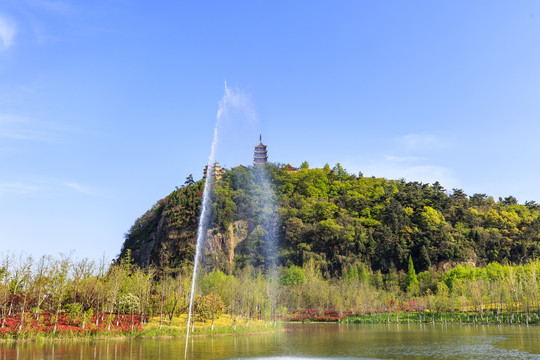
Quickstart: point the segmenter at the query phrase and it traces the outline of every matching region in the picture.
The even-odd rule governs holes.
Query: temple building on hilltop
[[[289,162],[286,166],[282,167],[282,169],[287,171],[294,172],[298,171],[299,169],[294,167],[290,165],[290,164]]]
[[[260,135],[259,142],[254,148],[254,155],[253,164],[255,165],[268,163],[268,159],[267,146],[262,143],[262,135]],[[227,169],[221,167],[216,160],[212,166],[207,165],[204,167],[204,171],[203,179],[207,179],[209,177],[215,177],[216,180],[220,180],[227,170]],[[299,171],[299,168],[294,167],[289,163],[286,165],[282,165],[280,169],[290,172],[295,172]],[[241,165],[236,166],[231,169],[233,171],[242,169],[246,169],[248,168],[240,164]]]
[[[203,179],[206,179],[208,175],[211,177],[215,177],[218,180],[220,180],[222,176],[226,171],[226,169],[220,167],[219,163],[216,161],[210,169],[210,173],[209,175],[208,172],[208,168],[209,168],[208,164],[205,166],[204,171]]]
[[[262,144],[262,137],[260,134],[260,143],[255,146],[254,155],[254,159],[253,163],[254,165],[261,164],[266,164],[268,163],[267,146]]]

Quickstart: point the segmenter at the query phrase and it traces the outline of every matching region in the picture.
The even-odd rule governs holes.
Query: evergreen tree
[[[366,268],[364,264],[361,264],[360,269],[359,279],[361,283],[366,284],[368,284],[369,279],[368,274]]]
[[[416,273],[414,267],[413,261],[411,256],[409,256],[408,267],[408,269],[406,281],[406,290],[409,292],[414,292],[418,287],[419,282],[418,281]]]

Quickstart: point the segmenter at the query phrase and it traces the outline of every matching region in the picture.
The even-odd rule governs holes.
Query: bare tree
[[[56,333],[59,316],[60,311],[64,302],[64,298],[68,291],[69,277],[68,279],[70,267],[72,266],[70,256],[63,256],[60,260],[56,260],[53,264],[51,268],[51,300],[53,305],[55,309],[54,322],[54,328],[53,333]]]
[[[18,261],[14,262],[14,267],[11,285],[12,294],[20,298],[19,299],[20,310],[21,316],[19,326],[19,332],[21,331],[25,320],[25,311],[30,293],[32,276],[31,275],[33,260],[32,256],[26,256],[21,254]]]
[[[49,289],[51,282],[50,273],[52,260],[50,256],[43,255],[39,260],[36,265],[36,270],[35,270],[32,288],[33,296],[35,300],[35,318],[39,319],[40,310],[42,305],[44,301],[48,298],[50,289]]]
[[[0,304],[1,328],[5,327],[5,322],[8,311],[8,307],[10,303],[11,294],[10,291],[10,273],[12,264],[10,255],[5,255],[2,261],[0,271]]]

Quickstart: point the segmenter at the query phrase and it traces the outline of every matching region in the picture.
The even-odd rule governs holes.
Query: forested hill
[[[439,183],[427,184],[349,174],[338,164],[334,168],[310,169],[305,162],[299,171],[292,172],[275,165],[264,165],[274,187],[279,214],[278,237],[280,242],[279,263],[286,266],[300,265],[312,258],[326,277],[341,276],[351,264],[363,263],[375,270],[405,269],[410,255],[417,270],[424,270],[433,265],[442,265],[463,262],[479,265],[494,261],[517,263],[526,262],[540,255],[540,206],[533,201],[519,205],[513,196],[497,200],[483,194],[466,195],[461,189],[446,190]],[[265,266],[264,251],[264,207],[259,203],[262,186],[256,179],[254,167],[232,169],[214,184],[212,198],[212,218],[206,244],[205,264],[229,272],[246,265]],[[130,250],[135,261],[144,266],[154,264],[160,267],[176,267],[193,262],[197,226],[203,186],[203,181],[193,182],[190,175],[184,186],[178,188],[138,219],[126,235],[120,257]]]

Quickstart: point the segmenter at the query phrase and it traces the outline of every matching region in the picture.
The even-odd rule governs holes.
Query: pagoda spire
[[[259,164],[266,164],[268,161],[267,146],[262,144],[262,136],[260,133],[260,143],[255,146],[254,155],[254,159],[253,163],[254,165]]]

